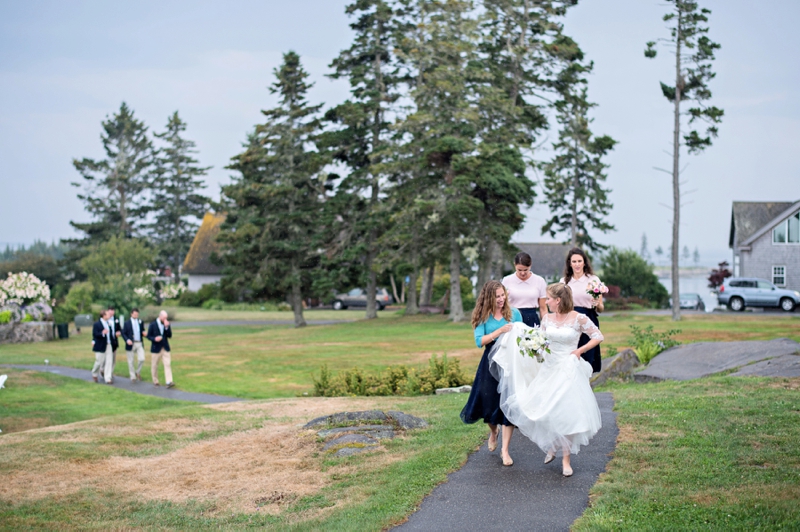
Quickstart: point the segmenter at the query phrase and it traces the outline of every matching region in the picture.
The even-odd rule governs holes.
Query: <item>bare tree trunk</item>
[[[576,122],[573,128],[576,132],[576,136],[574,140],[575,144],[575,170],[573,180],[571,219],[571,245],[573,248],[577,246],[578,242],[577,237],[577,211],[579,180],[579,164],[580,152],[579,139],[577,136],[578,126],[579,128],[577,113],[576,109],[574,118]]]
[[[422,278],[420,294],[420,306],[427,306],[431,305],[435,273],[435,264],[425,269]]]
[[[679,298],[679,251],[680,205],[680,176],[679,166],[680,144],[680,105],[683,83],[681,72],[681,55],[682,21],[680,10],[678,10],[678,17],[677,26],[678,34],[676,40],[677,45],[675,54],[676,60],[676,79],[674,109],[673,156],[673,214],[672,237],[671,278],[672,290],[672,321],[681,321]]]
[[[459,322],[463,321],[465,317],[464,313],[460,287],[460,277],[461,251],[457,240],[455,228],[451,227],[450,237],[450,319],[454,322]]]
[[[396,283],[393,274],[390,274],[390,283],[391,285],[394,298],[398,303],[401,302],[401,297],[398,295]]]
[[[419,269],[417,262],[416,253],[414,253],[412,259],[414,266],[412,271],[409,275],[409,280],[408,295],[406,303],[406,308],[405,315],[414,315],[419,313],[419,307],[417,301],[417,295],[416,286]]]
[[[307,325],[303,315],[302,297],[301,290],[301,281],[299,269],[296,263],[292,263],[292,277],[291,303],[294,313],[295,328],[304,327]]]

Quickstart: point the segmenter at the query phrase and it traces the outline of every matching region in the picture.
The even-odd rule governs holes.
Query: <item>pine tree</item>
[[[558,122],[561,126],[558,142],[553,144],[555,155],[551,161],[542,165],[545,174],[544,185],[545,197],[552,216],[542,227],[542,234],[549,233],[552,238],[559,233],[568,233],[572,246],[585,246],[592,250],[606,249],[589,234],[589,226],[604,233],[615,229],[606,219],[612,207],[608,197],[609,189],[602,187],[607,177],[605,172],[608,167],[602,160],[613,148],[617,142],[609,136],[594,137],[588,126],[593,121],[588,116],[588,111],[596,105],[587,101],[587,91],[585,86],[576,91],[567,88],[555,105]]]
[[[711,145],[718,133],[717,124],[721,122],[724,110],[705,104],[712,96],[708,84],[716,75],[711,69],[715,51],[721,46],[707,38],[709,9],[699,7],[699,3],[694,0],[667,0],[672,9],[662,19],[669,24],[670,39],[661,39],[672,46],[675,59],[675,84],[671,86],[662,82],[661,91],[665,98],[673,104],[673,165],[671,174],[673,185],[673,219],[671,257],[672,275],[672,293],[679,294],[679,272],[680,184],[680,155],[681,145],[685,146],[690,154],[698,154]],[[689,127],[698,120],[708,122],[704,135],[693,128],[681,138],[682,115],[680,102],[691,99],[697,106],[688,109]],[[646,44],[645,57],[656,58],[655,40]],[[680,320],[680,305],[672,305],[672,318],[676,321]]]
[[[85,246],[106,241],[113,235],[129,238],[138,234],[140,226],[148,211],[146,192],[149,186],[149,173],[152,163],[152,147],[145,124],[135,118],[132,110],[123,102],[118,113],[102,122],[103,132],[101,138],[106,155],[104,160],[83,159],[73,160],[73,164],[84,179],[84,183],[72,182],[73,186],[84,188],[77,196],[85,205],[85,209],[95,220],[88,223],[69,222],[73,227],[86,235],[82,241],[71,241]]]
[[[427,191],[426,196],[439,206],[437,217],[438,232],[448,247],[450,282],[450,319],[457,322],[465,318],[460,287],[462,263],[462,238],[473,230],[477,214],[482,208],[481,202],[473,196],[474,178],[470,171],[479,129],[480,114],[477,104],[479,92],[473,77],[480,76],[477,51],[479,37],[477,20],[470,17],[474,7],[472,2],[463,0],[409,0],[404,4],[414,25],[400,44],[401,53],[413,84],[410,95],[415,107],[398,128],[409,140],[405,149],[419,157],[414,173]]]
[[[154,214],[154,221],[149,227],[149,236],[156,245],[162,262],[170,266],[175,275],[179,275],[185,257],[188,252],[201,220],[210,203],[210,199],[199,192],[206,186],[202,178],[211,167],[199,167],[192,155],[196,153],[195,143],[182,137],[186,127],[176,111],[168,120],[165,131],[161,133],[156,133],[155,137],[167,144],[155,152],[154,161],[151,210]]]
[[[341,202],[351,215],[348,220],[353,224],[349,229],[359,245],[349,246],[349,252],[363,253],[362,267],[366,275],[367,306],[366,319],[376,318],[377,269],[375,263],[380,235],[385,229],[386,212],[383,205],[384,189],[387,180],[385,160],[390,150],[390,107],[399,97],[398,86],[399,82],[398,67],[393,54],[393,43],[400,29],[400,19],[391,4],[383,0],[357,0],[346,7],[346,13],[357,18],[350,26],[355,34],[353,45],[341,52],[331,65],[333,79],[348,78],[351,89],[351,98],[327,112],[325,118],[335,125],[335,129],[323,136],[323,144],[334,153],[335,158],[348,166],[351,172],[339,184],[337,192],[350,195],[350,201]],[[367,198],[363,209],[352,209],[355,205],[362,202],[362,195]]]
[[[693,260],[696,266],[699,265],[700,259],[700,255],[699,250],[696,246],[693,253]]]
[[[221,258],[225,262],[230,285],[245,297],[260,297],[272,290],[278,290],[287,295],[294,311],[295,327],[306,326],[303,314],[303,294],[311,285],[311,274],[319,264],[321,243],[326,229],[324,222],[324,201],[329,188],[326,175],[322,171],[329,159],[313,148],[320,132],[319,105],[311,106],[306,100],[306,93],[311,86],[306,80],[309,76],[303,69],[298,55],[291,51],[283,55],[283,64],[275,71],[276,81],[269,90],[280,95],[280,106],[262,112],[268,119],[249,136],[245,151],[233,158],[229,168],[241,174],[233,183],[222,188],[228,213],[219,237],[224,247]]]
[[[649,261],[650,257],[650,254],[648,249],[648,245],[647,238],[645,233],[642,234],[640,255],[645,261]]]

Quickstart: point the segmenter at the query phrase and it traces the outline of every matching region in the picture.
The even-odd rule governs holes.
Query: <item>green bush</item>
[[[4,311],[0,312],[0,324],[6,324],[10,323],[12,316],[12,312],[9,310]]]
[[[631,325],[630,328],[633,336],[630,342],[633,346],[638,358],[642,364],[647,365],[657,355],[661,352],[669,348],[680,344],[680,342],[672,338],[673,335],[680,334],[681,330],[670,330],[664,333],[654,333],[652,324],[641,330],[637,325]]]
[[[613,246],[603,259],[603,265],[601,279],[607,285],[619,286],[620,290],[620,296],[626,298],[637,298],[646,300],[660,307],[666,306],[669,296],[666,289],[659,281],[652,268],[639,254],[632,250],[621,250]]]
[[[368,374],[358,367],[343,371],[335,375],[330,372],[326,365],[321,367],[319,378],[313,377],[315,396],[377,396],[400,395],[407,396],[433,394],[437,388],[460,386],[472,382],[461,370],[458,359],[448,359],[445,353],[440,360],[435,353],[429,361],[428,367],[418,368],[409,368],[405,365],[391,366],[384,372],[377,374]]]
[[[450,287],[450,275],[446,273],[434,276],[434,282],[431,301],[432,304],[438,304]],[[473,290],[472,282],[466,276],[461,275],[459,280],[462,299],[464,309],[467,310],[474,308],[475,302],[475,298],[472,294]],[[422,281],[420,276],[417,281],[417,292],[420,293]],[[444,302],[445,307],[449,305],[449,300]]]
[[[74,320],[74,316],[78,313],[74,307],[69,306],[65,304],[63,304],[56,307],[53,312],[53,319],[55,323],[69,323]]]
[[[27,314],[22,318],[21,323],[26,323],[34,321],[33,315]]]
[[[202,308],[210,310],[222,310],[225,304],[222,300],[213,298],[207,300],[202,303]]]

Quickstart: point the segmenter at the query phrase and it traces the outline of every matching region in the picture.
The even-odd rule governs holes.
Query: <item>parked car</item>
[[[756,278],[727,278],[719,289],[718,295],[719,303],[728,306],[729,310],[742,311],[747,307],[779,307],[785,311],[792,312],[800,302],[800,292],[791,290],[780,289],[767,280]]]
[[[681,293],[679,297],[680,305],[680,309],[691,309],[701,311],[705,311],[705,305],[700,295],[696,293]],[[670,306],[672,305],[672,301],[670,299]]]
[[[366,290],[359,288],[355,288],[343,294],[335,294],[332,305],[334,310],[341,310],[350,307],[366,307],[367,303]],[[378,310],[382,310],[393,301],[386,288],[378,288],[376,292],[376,305]]]

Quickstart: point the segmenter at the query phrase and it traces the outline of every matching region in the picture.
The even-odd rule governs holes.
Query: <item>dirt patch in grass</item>
[[[75,493],[84,488],[120,493],[139,500],[159,500],[180,503],[192,500],[212,502],[216,512],[231,511],[279,513],[286,505],[317,492],[330,483],[332,475],[353,473],[347,463],[324,469],[320,465],[324,458],[315,431],[300,429],[301,425],[313,418],[338,412],[382,408],[383,401],[371,399],[329,398],[310,398],[256,403],[245,402],[210,405],[210,409],[239,413],[265,419],[261,427],[201,441],[190,441],[191,436],[219,429],[220,422],[210,419],[162,419],[134,426],[88,421],[11,435],[0,442],[17,444],[7,457],[15,466],[5,476],[0,486],[0,499],[8,501],[29,501]],[[40,441],[43,432],[58,432],[50,441],[51,445],[97,442],[111,438],[123,440],[129,436],[141,438],[168,432],[190,443],[157,456],[120,456],[111,444],[108,458],[90,461],[45,457],[35,451],[31,457],[24,457],[26,438]],[[377,449],[370,457],[370,467],[381,467],[401,458]]]
[[[782,378],[778,379],[771,379],[767,386],[769,388],[775,389],[796,390],[800,389],[800,378]]]
[[[57,383],[45,377],[41,372],[30,370],[15,370],[8,372],[9,377],[5,384],[5,388],[20,388],[36,386],[57,387]],[[0,368],[0,372],[5,373],[4,368]]]

